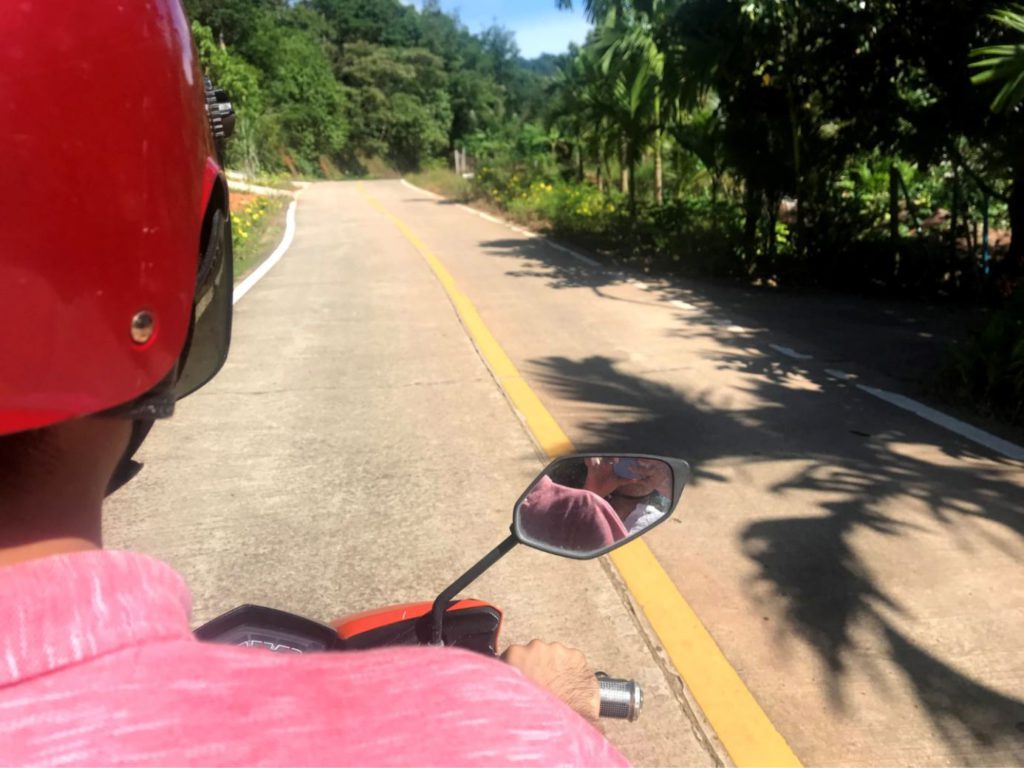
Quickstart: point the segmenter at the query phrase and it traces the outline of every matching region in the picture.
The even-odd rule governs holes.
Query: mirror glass
[[[565,457],[549,465],[521,498],[515,510],[514,530],[521,543],[556,554],[583,559],[602,554],[635,538],[670,515],[676,505],[685,480],[686,464],[681,461],[641,455],[623,455],[615,456],[592,455]]]

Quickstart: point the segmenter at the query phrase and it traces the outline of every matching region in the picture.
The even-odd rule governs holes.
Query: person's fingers
[[[585,718],[594,721],[599,717],[600,703],[600,689],[593,672],[581,652],[558,643],[550,643],[534,640],[525,646],[518,645],[510,646],[502,656],[505,661],[518,669],[526,676],[555,695]]]

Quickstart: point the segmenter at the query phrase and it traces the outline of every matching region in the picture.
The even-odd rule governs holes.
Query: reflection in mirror
[[[627,542],[666,517],[674,507],[683,482],[677,484],[673,467],[667,460],[643,456],[578,456],[557,461],[532,485],[516,509],[515,521],[516,531],[523,543],[570,557],[589,557]],[[675,462],[681,471],[685,471],[685,462]]]

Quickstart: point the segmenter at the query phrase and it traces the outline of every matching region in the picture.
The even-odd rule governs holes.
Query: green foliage
[[[990,106],[994,112],[1004,112],[1018,105],[1024,98],[1024,43],[1019,43],[982,47],[971,52],[975,60],[970,67],[981,70],[971,78],[975,84],[1004,83]],[[992,16],[995,21],[1021,35],[1024,34],[1024,5],[1018,4],[996,12]]]
[[[226,0],[216,3],[198,0],[189,7],[194,15],[193,33],[204,68],[218,86],[226,89],[239,115],[235,138],[228,143],[228,162],[253,174],[280,169],[289,160],[302,173],[314,173],[322,156],[335,157],[346,143],[343,89],[333,75],[328,49],[324,46],[322,19],[303,7],[294,8],[271,0]]]
[[[322,14],[330,27],[336,43],[342,45],[349,41],[362,41],[377,45],[397,47],[413,47],[420,44],[420,35],[415,10],[397,0],[309,0],[307,5]]]
[[[192,25],[192,31],[204,72],[219,86],[229,93],[237,115],[235,136],[227,145],[227,161],[231,165],[245,169],[246,173],[253,176],[258,174],[266,167],[272,167],[275,161],[267,153],[273,151],[274,143],[268,139],[275,134],[276,128],[266,113],[267,100],[260,83],[260,71],[232,51],[215,44],[211,28],[194,21]]]
[[[507,128],[543,108],[543,74],[523,66],[512,33],[497,26],[472,35],[456,18],[441,11],[438,0],[426,0],[419,11],[397,0],[186,0],[204,67],[234,100],[239,116],[236,138],[229,145],[229,162],[253,174],[285,169],[315,174],[339,163],[355,170],[386,163],[403,170],[416,168],[446,153],[471,135]]]
[[[278,243],[284,226],[285,197],[260,197],[255,198],[243,208],[233,211],[231,218],[233,245],[234,270],[236,280],[242,278],[249,269],[267,256]]]
[[[448,144],[448,132],[453,116],[447,88],[447,76],[440,58],[423,48],[388,48],[364,42],[356,42],[347,45],[341,63],[350,97],[349,119],[352,125],[353,145],[365,153],[385,157],[402,171],[416,169],[427,159],[443,153]]]
[[[297,29],[278,27],[264,30],[268,54],[264,59],[268,81],[267,90],[272,107],[280,122],[283,141],[307,167],[306,173],[321,155],[334,156],[343,148],[346,136],[345,105],[342,88],[333,75],[331,66],[321,46]]]
[[[434,166],[418,172],[407,174],[405,178],[418,187],[432,191],[449,199],[461,202],[469,202],[473,196],[473,188],[471,183],[447,168]]]

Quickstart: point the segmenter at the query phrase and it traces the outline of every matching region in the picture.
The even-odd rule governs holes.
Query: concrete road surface
[[[899,393],[899,376],[862,361],[865,344],[855,353],[837,349],[819,327],[835,320],[819,301],[794,306],[783,329],[741,302],[722,307],[698,284],[655,281],[600,268],[526,234],[396,182],[314,185],[300,198],[296,244],[278,267],[238,305],[236,343],[229,366],[211,387],[181,405],[180,417],[157,432],[144,452],[153,465],[113,506],[109,542],[154,551],[182,569],[194,584],[198,620],[243,601],[264,602],[320,617],[429,594],[501,537],[513,499],[540,466],[536,452],[480,360],[420,254],[366,195],[378,200],[442,261],[525,378],[577,447],[650,451],[688,458],[696,475],[675,518],[646,539],[658,560],[793,750],[808,765],[1020,765],[1024,759],[1024,466],[874,396],[857,385]],[[509,638],[557,637],[585,649],[601,667],[642,677],[655,699],[645,722],[608,732],[637,763],[706,764],[718,747],[699,714],[690,712],[655,655],[660,643],[639,624],[606,565],[566,563],[517,550],[470,590],[507,608]]]
[[[165,559],[183,572],[193,589],[195,625],[244,602],[274,606],[321,620],[394,603],[430,599],[507,535],[514,502],[545,463],[472,346],[439,283],[406,239],[350,185],[321,185],[306,190],[299,201],[296,239],[282,262],[237,304],[231,361],[213,383],[181,404],[174,420],[158,425],[141,454],[147,470],[109,503],[106,546],[139,549]],[[596,669],[640,680],[646,692],[646,709],[638,724],[608,723],[606,734],[637,764],[712,766],[719,750],[686,700],[676,675],[660,660],[607,562],[570,562],[519,547],[470,588],[470,593],[505,609],[504,641],[523,642],[538,636],[584,649]]]

